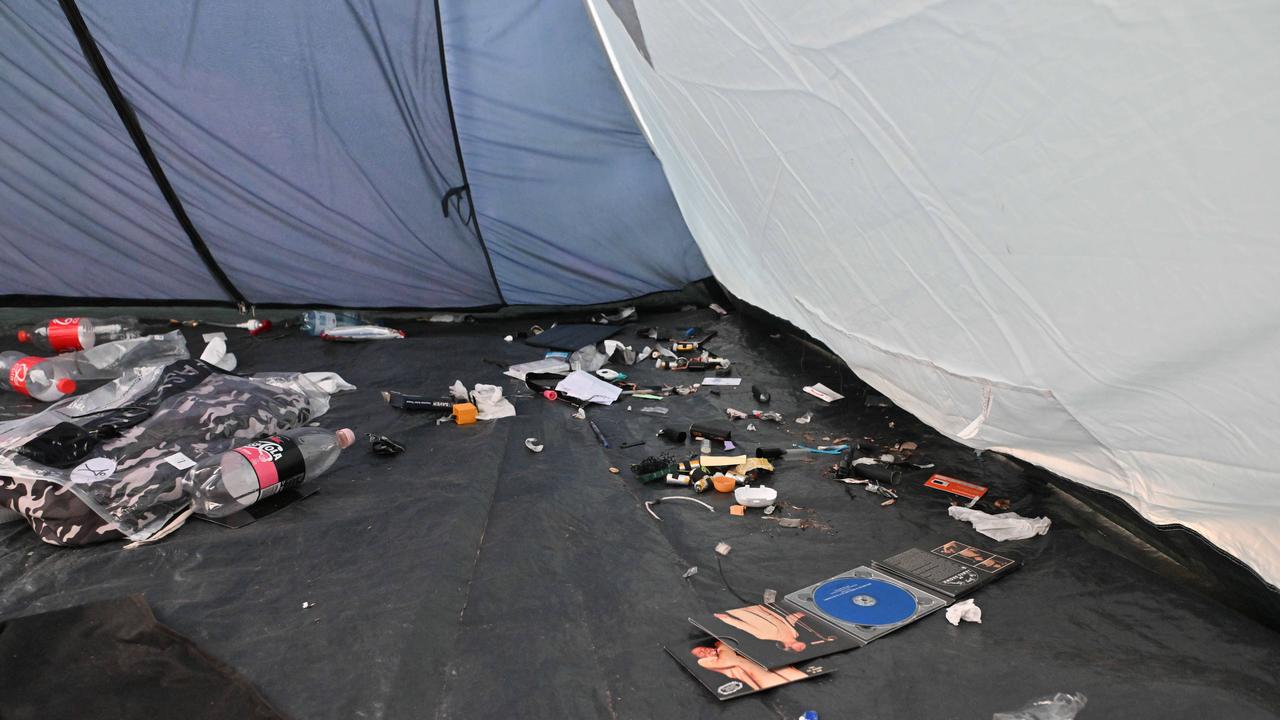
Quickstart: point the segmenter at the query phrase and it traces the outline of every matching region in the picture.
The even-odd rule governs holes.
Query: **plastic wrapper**
[[[1039,698],[1014,711],[994,713],[992,720],[1073,720],[1088,701],[1084,693],[1058,693],[1052,696]]]
[[[329,410],[329,393],[322,386],[325,375],[312,378],[300,373],[266,373],[248,377],[235,376],[199,360],[184,360],[165,366],[130,368],[114,381],[83,396],[62,400],[39,414],[0,424],[0,500],[23,514],[46,542],[65,545],[85,544],[122,535],[134,540],[147,539],[190,503],[179,487],[179,478],[190,462],[232,448],[237,442],[303,425]],[[68,430],[81,436],[68,460],[55,466],[31,459],[29,449],[43,438]],[[66,516],[66,508],[48,507],[69,493],[100,517],[103,523],[57,523],[47,518]]]
[[[83,351],[60,356],[59,361],[68,362],[77,380],[100,380],[118,377],[129,368],[148,366],[162,366],[189,357],[186,341],[179,330],[166,333],[105,343]]]

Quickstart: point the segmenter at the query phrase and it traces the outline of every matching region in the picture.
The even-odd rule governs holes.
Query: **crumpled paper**
[[[970,622],[981,623],[982,611],[975,603],[973,599],[967,599],[953,605],[946,610],[946,618],[952,625],[958,626],[962,620]]]
[[[1047,534],[1051,523],[1050,519],[1044,517],[1034,518],[1026,518],[1013,512],[1009,512],[993,515],[974,509],[951,505],[947,512],[953,518],[971,523],[978,532],[997,541],[1019,540]]]

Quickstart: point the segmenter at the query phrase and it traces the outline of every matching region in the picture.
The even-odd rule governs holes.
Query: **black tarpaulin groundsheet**
[[[321,492],[238,531],[194,522],[160,544],[126,551],[118,544],[64,550],[41,544],[23,524],[6,524],[0,550],[0,618],[142,593],[160,620],[249,678],[276,708],[296,718],[794,718],[809,709],[829,718],[985,718],[1055,691],[1083,692],[1090,698],[1081,718],[1280,718],[1280,634],[1203,595],[1116,539],[1123,535],[1005,458],[983,455],[943,439],[897,408],[866,407],[866,388],[830,357],[752,320],[700,311],[641,317],[643,325],[715,328],[714,350],[732,359],[743,386],[654,402],[634,400],[589,412],[614,447],[605,450],[569,406],[536,397],[484,359],[513,363],[537,359],[543,352],[501,339],[534,321],[509,320],[460,325],[410,324],[405,341],[336,345],[281,330],[256,338],[232,336],[241,371],[336,370],[360,390],[337,396],[322,424],[387,435],[408,447],[400,457],[374,456],[359,442],[318,483]],[[663,645],[693,638],[686,618],[740,605],[716,569],[716,543],[733,546],[722,567],[734,589],[752,599],[771,588],[781,595],[942,534],[1016,555],[1026,567],[975,594],[984,622],[952,627],[940,612],[854,651],[828,658],[834,674],[727,703],[718,702],[663,651]],[[948,496],[919,486],[928,472],[906,475],[896,504],[823,478],[830,455],[779,460],[773,486],[806,528],[784,528],[755,512],[731,517],[729,495],[703,494],[714,514],[689,503],[659,505],[660,523],[644,511],[643,500],[690,491],[637,484],[626,467],[652,453],[677,448],[654,436],[659,427],[723,419],[726,406],[750,411],[750,384],[767,386],[785,424],[737,421],[733,434],[740,446],[812,444],[839,437],[918,442],[917,458],[943,472],[987,485],[1021,514],[1053,519],[1048,536],[997,544],[947,516]],[[384,390],[440,395],[455,379],[501,385],[519,416],[462,428],[389,408],[378,395]],[[820,381],[848,397],[828,406],[800,389]],[[680,379],[647,363],[630,370],[640,383]],[[526,437],[539,437],[546,450],[536,455],[523,446]],[[666,417],[638,412],[650,403],[671,408]],[[632,325],[616,336],[640,349]],[[617,445],[642,438],[646,445],[623,451]],[[794,417],[812,411],[812,423],[797,426]]]

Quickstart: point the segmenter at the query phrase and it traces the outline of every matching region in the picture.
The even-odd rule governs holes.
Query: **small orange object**
[[[477,420],[477,409],[475,405],[471,403],[459,403],[453,405],[452,415],[457,425],[461,425],[474,424]]]
[[[736,504],[729,507],[730,515],[739,516],[745,516],[746,506]]]
[[[712,477],[712,483],[714,487],[718,492],[725,493],[733,492],[737,485],[736,480],[732,477],[723,474],[719,474]]]

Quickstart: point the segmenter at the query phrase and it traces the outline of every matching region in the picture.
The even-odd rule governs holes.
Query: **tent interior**
[[[1275,171],[1280,165],[1280,9],[1247,3],[1206,9],[1191,3],[807,3],[625,0],[350,0],[346,3],[0,2],[0,317],[0,717],[436,718],[1280,718],[1280,473],[1273,462],[1280,397]]]

